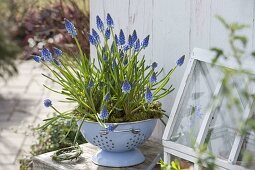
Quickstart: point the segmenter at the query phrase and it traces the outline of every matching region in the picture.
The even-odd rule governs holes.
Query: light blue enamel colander
[[[137,148],[137,147],[145,142],[151,135],[156,124],[157,119],[148,119],[148,120],[133,122],[122,123],[114,124],[116,126],[114,130],[109,132],[104,128],[100,126],[97,122],[84,121],[81,128],[81,132],[87,141],[92,144],[102,149],[96,154],[92,157],[92,161],[96,164],[104,166],[113,167],[124,167],[136,165],[142,163],[145,159],[143,155]],[[79,126],[83,121],[78,121]]]

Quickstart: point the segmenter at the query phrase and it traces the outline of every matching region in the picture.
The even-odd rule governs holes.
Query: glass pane
[[[241,75],[243,76],[233,77],[231,79],[234,83],[233,87],[232,88],[232,99],[228,96],[223,96],[223,100],[215,111],[215,114],[211,123],[209,132],[207,135],[207,141],[209,141],[208,146],[208,150],[213,153],[213,154],[219,158],[224,159],[228,159],[230,153],[232,148],[235,137],[240,128],[243,118],[244,110],[248,103],[247,99],[242,92],[242,91],[245,87],[242,85],[245,80],[247,76]],[[230,104],[230,100],[235,98],[237,101],[234,106],[234,104],[228,105]]]
[[[214,78],[220,76],[208,74],[210,73],[208,72],[216,74],[218,72],[211,72],[209,66],[203,63],[209,71],[209,72],[203,69],[201,63],[197,62],[190,82],[184,95],[184,100],[180,108],[177,112],[178,117],[175,123],[173,133],[170,140],[186,146],[192,147],[197,137],[203,119],[205,115],[206,110],[210,101],[212,97],[213,92],[215,89],[215,85],[218,78]],[[212,81],[214,82],[207,82]]]

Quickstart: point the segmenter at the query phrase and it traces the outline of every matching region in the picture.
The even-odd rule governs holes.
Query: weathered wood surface
[[[88,143],[86,144],[81,145],[82,149],[83,149],[83,153],[80,160],[76,162],[60,163],[53,161],[52,162],[51,156],[54,152],[51,152],[37,156],[33,159],[33,169],[36,170],[142,170],[147,168],[155,158],[158,154],[162,152],[162,146],[161,144],[157,142],[148,141],[140,147],[140,149],[145,156],[145,162],[139,165],[131,167],[125,168],[109,168],[96,165],[92,162],[91,157],[98,151],[97,147]],[[160,169],[158,166],[153,169]]]

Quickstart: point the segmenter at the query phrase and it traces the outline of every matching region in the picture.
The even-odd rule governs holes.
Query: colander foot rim
[[[143,163],[145,159],[144,155],[142,154],[140,150],[136,148],[129,151],[123,152],[110,152],[102,150],[99,150],[96,155],[95,154],[92,158],[93,163],[94,163],[101,166],[110,167],[127,167],[137,165]]]

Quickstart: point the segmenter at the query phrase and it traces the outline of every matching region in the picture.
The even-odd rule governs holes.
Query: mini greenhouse
[[[235,84],[232,88],[235,98],[240,105],[239,109],[229,109],[228,104],[229,97],[223,92],[222,68],[237,69],[238,65],[234,60],[228,60],[220,59],[216,64],[212,64],[215,54],[206,50],[198,49],[194,49],[190,59],[176,98],[174,105],[163,136],[164,154],[164,161],[169,162],[172,157],[178,157],[193,163],[196,170],[201,168],[197,163],[199,155],[195,148],[206,143],[208,153],[211,153],[216,156],[215,163],[218,169],[244,169],[245,163],[243,156],[244,151],[255,154],[254,134],[248,131],[244,135],[240,131],[241,124],[250,117],[254,111],[254,102],[246,98],[242,92],[244,88],[250,93],[254,92],[254,84],[244,87],[245,82],[251,74],[243,74],[229,79]],[[245,64],[246,69],[252,70],[252,63]]]

